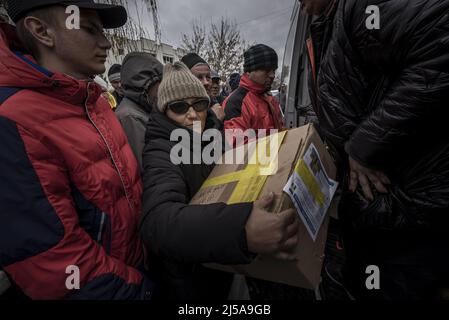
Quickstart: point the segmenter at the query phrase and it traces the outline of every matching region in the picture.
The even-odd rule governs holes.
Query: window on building
[[[164,64],[171,63],[175,62],[174,61],[174,58],[172,57],[167,56],[163,56],[163,60]]]

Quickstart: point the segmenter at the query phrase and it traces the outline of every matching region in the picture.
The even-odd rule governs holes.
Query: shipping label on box
[[[325,170],[316,147],[311,143],[303,158],[299,160],[292,175],[283,190],[289,195],[302,221],[306,227],[311,237],[315,241],[321,226],[338,186],[337,182],[329,178]]]

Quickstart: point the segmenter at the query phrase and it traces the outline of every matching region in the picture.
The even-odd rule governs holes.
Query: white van
[[[308,90],[308,73],[309,67],[306,46],[306,40],[308,36],[308,28],[312,19],[300,8],[300,1],[294,0],[294,7],[290,22],[290,28],[286,43],[285,52],[283,62],[281,79],[282,89],[280,95],[281,106],[285,119],[285,123],[288,128],[292,128],[300,126],[313,120],[311,119],[314,115],[311,106]]]

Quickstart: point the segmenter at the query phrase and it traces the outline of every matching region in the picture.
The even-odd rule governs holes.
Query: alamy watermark
[[[70,265],[66,267],[65,273],[68,274],[67,279],[66,277],[65,285],[68,290],[79,290],[80,288],[80,270],[78,266],[74,265]]]
[[[367,7],[365,12],[369,15],[366,20],[365,24],[367,29],[370,30],[379,30],[380,28],[380,10],[378,6],[374,5],[371,5]]]
[[[278,159],[278,152],[281,142],[279,135],[279,131],[274,129],[268,130],[264,129],[256,130],[227,129],[224,133],[216,129],[209,129],[200,134],[201,128],[201,122],[195,121],[193,127],[193,138],[191,130],[179,128],[173,131],[170,137],[170,141],[178,143],[172,147],[170,154],[171,162],[176,165],[185,164],[244,164],[257,165],[262,168],[270,166],[270,174],[277,171]]]
[[[69,15],[66,20],[66,28],[70,30],[75,30],[73,29],[79,30],[80,28],[80,9],[78,6],[74,5],[70,5],[66,7],[66,11],[64,12]]]
[[[378,266],[374,265],[371,265],[366,268],[365,273],[370,276],[368,276],[365,282],[365,285],[368,290],[380,290],[380,270]]]

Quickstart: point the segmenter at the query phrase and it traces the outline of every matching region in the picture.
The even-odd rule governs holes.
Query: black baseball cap
[[[121,27],[126,23],[128,18],[126,10],[123,6],[97,3],[92,0],[18,0],[7,0],[7,11],[10,18],[16,23],[28,13],[33,10],[55,5],[64,5],[66,6],[73,5],[77,6],[81,9],[89,9],[97,11],[104,28],[107,29],[112,29]]]

